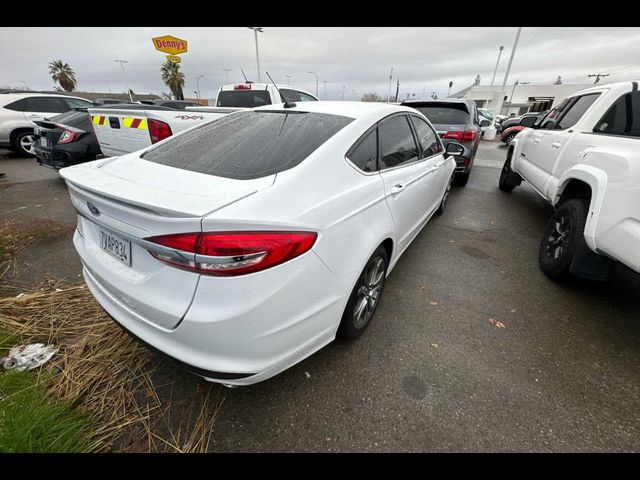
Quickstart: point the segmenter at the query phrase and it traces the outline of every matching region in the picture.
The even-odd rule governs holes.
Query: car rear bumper
[[[222,277],[200,276],[191,305],[178,325],[172,329],[162,328],[142,316],[118,296],[117,289],[112,287],[84,262],[81,242],[76,242],[77,232],[74,241],[83,261],[83,275],[91,292],[100,304],[119,325],[146,344],[176,360],[184,368],[211,381],[235,385],[247,385],[259,382],[279,373],[320,349],[334,339],[342,314],[355,279],[350,275],[334,275],[312,250],[291,261],[264,271],[240,277]]]
[[[79,151],[73,151],[45,149],[36,144],[34,147],[37,162],[42,165],[58,170],[62,168],[93,160],[93,157],[87,157],[86,148]]]

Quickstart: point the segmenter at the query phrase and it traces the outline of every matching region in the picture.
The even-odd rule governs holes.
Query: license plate
[[[109,231],[100,229],[100,244],[101,248],[125,264],[131,266],[131,242],[123,239],[119,236]]]
[[[44,137],[40,137],[39,142],[42,147],[47,147],[47,139]]]

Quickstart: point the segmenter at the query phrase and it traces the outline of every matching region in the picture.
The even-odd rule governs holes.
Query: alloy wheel
[[[386,267],[384,258],[380,256],[374,259],[370,264],[364,275],[361,283],[358,288],[355,302],[354,303],[353,318],[354,326],[359,329],[365,326],[371,318],[378,302],[384,281]]]
[[[571,231],[571,226],[569,218],[565,216],[561,216],[555,223],[555,228],[551,230],[550,234],[547,240],[546,251],[549,258],[558,259],[563,253],[569,240]]]
[[[24,150],[30,154],[35,154],[34,146],[35,142],[35,136],[33,135],[24,135],[20,140],[20,145]]]

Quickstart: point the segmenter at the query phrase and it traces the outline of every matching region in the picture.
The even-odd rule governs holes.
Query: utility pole
[[[260,64],[259,60],[258,41],[258,32],[262,33],[264,28],[260,27],[247,27],[250,29],[254,30],[255,38],[256,57],[257,63],[257,69],[258,83],[260,83]]]
[[[499,63],[502,52],[504,48],[504,46],[500,46],[499,49],[499,53],[496,65],[494,71],[493,76],[491,82],[491,86],[493,86]]]
[[[324,100],[328,99],[326,97],[326,91],[327,81],[325,81],[327,80],[323,81],[324,87],[323,96],[323,100]]]
[[[344,102],[345,98],[345,93],[346,85],[343,85],[342,92],[342,99]]]
[[[390,103],[390,96],[391,86],[393,70],[393,68],[392,66],[390,73],[389,79],[389,83],[388,94],[387,103]]]
[[[200,79],[204,77],[206,75],[200,75],[196,77],[197,88],[197,92],[198,100],[200,100],[200,96],[199,83]]]
[[[315,72],[311,72],[310,70],[309,74],[311,74],[315,75],[316,79],[316,97],[318,97],[318,91],[319,77],[317,73]]]
[[[500,114],[504,99],[504,94],[505,88],[508,78],[517,46],[518,41],[523,27],[518,27],[516,35],[507,67],[500,91],[498,99],[497,104],[494,111],[495,115],[493,117],[491,126],[494,130],[495,128],[496,115]],[[490,134],[488,140],[493,139]],[[485,130],[485,138],[487,137],[487,133]],[[493,134],[495,137],[495,130]]]
[[[222,69],[225,71],[226,75],[226,82],[228,85],[229,81],[229,75],[230,69],[226,68]]]
[[[589,78],[595,77],[594,85],[599,83],[600,78],[603,78],[608,76],[611,74],[603,74],[597,73],[599,74],[589,74],[588,77]]]
[[[285,75],[285,76],[287,79],[287,85],[290,85],[290,81],[291,75]]]
[[[130,102],[133,103],[133,101],[130,88],[129,87],[124,66],[125,63],[129,63],[125,60],[119,59],[114,61],[117,62],[121,64],[122,71],[124,76],[128,94],[130,99]]]

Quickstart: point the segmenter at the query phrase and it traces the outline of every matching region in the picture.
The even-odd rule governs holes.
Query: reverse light
[[[212,232],[175,234],[150,237],[144,240],[170,248],[167,252],[150,251],[151,254],[159,260],[170,265],[208,275],[221,276],[234,276],[257,272],[281,264],[299,256],[311,249],[317,237],[316,232],[282,231],[241,231],[239,232]]]
[[[151,139],[151,143],[154,144],[172,135],[171,127],[166,123],[158,120],[152,119],[147,119],[147,123],[149,132]]]

